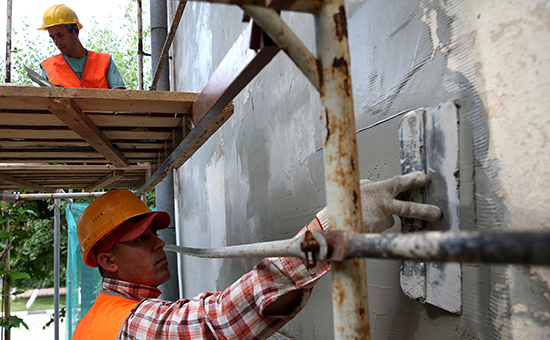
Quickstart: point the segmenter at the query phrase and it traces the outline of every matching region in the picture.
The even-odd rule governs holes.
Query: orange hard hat
[[[47,9],[44,14],[43,19],[43,26],[38,29],[41,30],[47,30],[47,28],[55,26],[60,25],[76,24],[79,30],[84,26],[80,23],[76,14],[73,10],[66,6],[62,4],[56,4]]]
[[[143,201],[128,189],[120,189],[107,192],[92,202],[84,211],[81,215],[77,223],[77,232],[81,248],[83,262],[90,267],[98,267],[93,249],[99,245],[104,244],[101,248],[104,251],[113,246],[118,242],[125,242],[136,238],[142,234],[151,222],[154,222],[156,229],[164,229],[170,225],[170,217],[168,213],[163,211],[157,211],[153,212]],[[109,244],[106,248],[105,244]]]

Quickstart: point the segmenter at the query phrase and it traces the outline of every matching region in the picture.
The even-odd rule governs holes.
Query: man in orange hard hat
[[[84,48],[79,39],[79,30],[83,27],[74,11],[65,5],[57,4],[47,9],[43,17],[43,25],[38,30],[48,31],[52,40],[61,53],[47,59],[41,63],[42,71],[42,76],[55,85],[73,88],[112,88],[125,89],[125,83],[115,63],[109,54],[90,51]]]
[[[190,300],[167,301],[156,299],[162,292],[156,287],[170,279],[167,260],[163,248],[165,244],[157,235],[157,230],[166,228],[170,223],[170,216],[164,211],[153,212],[135,195],[129,190],[119,189],[104,194],[90,204],[82,214],[77,223],[77,231],[85,264],[92,267],[98,267],[103,277],[102,289],[93,306],[77,326],[72,339],[266,339],[294,317],[306,304],[314,285],[329,269],[327,262],[318,262],[315,268],[307,270],[304,260],[296,258],[274,258],[264,259],[249,272],[222,292],[201,294]],[[393,225],[392,214],[435,221],[440,218],[439,208],[425,204],[398,201],[393,198],[402,191],[418,188],[427,184],[427,176],[422,173],[413,173],[377,183],[361,180],[361,200],[365,231],[380,232]],[[301,232],[323,230],[328,227],[328,219],[325,207]]]

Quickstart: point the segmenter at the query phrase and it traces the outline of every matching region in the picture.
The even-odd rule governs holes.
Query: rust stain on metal
[[[339,12],[334,15],[333,17],[335,25],[336,34],[339,40],[340,41],[341,41],[348,36],[347,28],[346,15],[344,6],[340,6],[339,8]]]
[[[360,306],[358,313],[359,311],[359,315],[364,315],[365,313],[365,309],[361,307]]]
[[[325,145],[328,143],[331,133],[330,123],[329,114],[328,110],[325,107],[325,118],[326,132]]]
[[[332,261],[342,261],[350,257],[349,256],[346,245],[353,236],[350,232],[328,231],[322,231],[323,235],[327,242],[328,247],[327,254],[327,259],[330,259]]]
[[[339,59],[334,59],[333,62],[332,66],[335,71],[339,71],[343,77],[341,85],[341,87],[345,92],[347,97],[348,96],[349,97],[351,92],[350,89],[349,74],[348,65],[345,59],[343,58],[337,58]]]
[[[488,263],[500,263],[550,265],[550,231],[506,232],[442,232],[438,231],[397,234],[364,234],[351,231],[332,230],[321,232],[327,243],[327,260],[339,262],[354,258],[377,258],[418,260],[422,261]]]
[[[348,75],[348,71],[347,62],[342,58],[335,59],[333,61],[332,67],[341,71],[344,75]]]
[[[340,310],[341,309],[346,299],[346,291],[344,287],[344,285],[339,276],[333,276],[333,294],[335,295],[336,299],[337,306]],[[340,264],[335,264],[338,265],[342,265]]]
[[[315,254],[319,253],[320,245],[317,240],[314,239],[312,233],[307,230],[304,236],[304,241],[300,244],[300,248],[306,255],[306,266],[308,269],[312,268],[316,266],[316,256]]]
[[[318,75],[319,79],[319,91],[322,96],[324,93],[324,81],[323,74],[322,59],[320,55],[316,60],[317,66]]]
[[[365,269],[363,260],[354,259],[349,261],[339,262],[333,262],[331,265],[333,272],[333,305],[335,312],[335,316],[338,320],[335,329],[339,332],[339,336],[336,336],[337,339],[369,339],[370,329],[366,316],[367,316],[366,300],[357,299],[357,294],[366,288],[360,280]],[[353,319],[361,320],[366,322],[353,322]],[[342,273],[347,273],[343,275],[338,275]]]

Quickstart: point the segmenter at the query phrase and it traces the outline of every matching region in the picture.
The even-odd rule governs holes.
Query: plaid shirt
[[[266,339],[294,317],[306,304],[314,285],[330,268],[327,262],[319,262],[315,268],[307,270],[302,259],[292,258],[271,258],[263,260],[236,282],[222,292],[212,293],[203,293],[190,300],[184,299],[173,302],[155,299],[161,293],[157,288],[113,280],[105,280],[103,289],[141,301],[130,313],[122,325],[118,339]],[[300,304],[290,315],[278,316],[263,316],[263,310],[279,297],[293,290],[302,290],[302,299]],[[322,225],[327,226],[326,213],[322,216],[316,216]]]
[[[264,339],[270,336],[296,315],[305,305],[315,282],[330,269],[328,264],[321,262],[312,270],[306,270],[303,260],[291,258],[272,258],[263,260],[248,273],[224,291],[215,293],[203,293],[190,300],[184,299],[173,302],[156,299],[161,293],[160,289],[153,287],[111,279],[103,279],[103,291],[109,293],[115,293],[140,302],[129,314],[122,326],[118,339]],[[301,303],[290,315],[263,317],[262,312],[269,304],[285,293],[301,289],[303,293]]]

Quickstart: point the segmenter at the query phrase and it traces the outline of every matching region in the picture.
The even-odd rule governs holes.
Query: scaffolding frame
[[[317,0],[280,1],[220,0],[205,0],[206,2],[239,5],[252,21],[222,61],[193,105],[193,113],[213,114],[227,105],[272,58],[282,48],[320,93],[323,110],[320,114],[324,128],[324,160],[326,192],[329,222],[333,230],[363,231],[361,210],[358,160],[353,103],[346,11],[344,0],[323,1]],[[344,262],[333,262],[331,266],[333,285],[332,293],[335,339],[370,339],[365,259],[352,259]],[[312,54],[284,22],[277,11],[282,10],[310,13],[314,16],[317,48],[317,58]],[[182,141],[155,171],[150,181],[169,169],[182,166],[177,160],[185,146]],[[178,24],[173,21],[163,52],[155,73],[159,75]],[[259,26],[277,45],[272,47],[256,29],[255,25]],[[180,1],[175,17],[178,22],[181,18],[185,1]],[[147,187],[148,181],[138,192]]]
[[[358,257],[332,259],[334,331],[336,339],[370,339],[365,257],[377,257],[365,251],[386,242],[399,239],[388,248],[376,250],[384,258],[403,258],[389,254],[416,237],[420,243],[429,239],[434,247],[442,245],[441,235],[432,234],[430,239],[423,235],[379,236],[357,235],[363,233],[360,200],[358,159],[350,68],[350,55],[347,32],[345,5],[344,0],[299,0],[295,1],[227,0],[198,0],[214,3],[239,5],[252,20],[233,46],[192,105],[191,118],[184,117],[172,137],[158,153],[157,162],[150,165],[147,179],[137,191],[138,195],[146,191],[160,181],[169,169],[178,168],[189,158],[189,150],[194,148],[191,144],[197,140],[207,138],[212,134],[201,136],[206,131],[219,128],[225,121],[218,117],[231,101],[271,60],[282,49],[291,59],[320,93],[323,109],[321,114],[324,130],[324,144],[325,176],[329,223],[336,234],[323,234],[323,239],[332,239],[333,244],[339,244],[348,249],[345,241],[357,237],[366,242],[358,251]],[[317,50],[317,58],[310,52],[279,16],[281,10],[311,13],[315,19]],[[163,68],[185,7],[186,1],[180,0],[159,62],[156,68],[152,90],[156,88],[157,75]],[[450,240],[456,241],[460,233],[446,234]],[[544,233],[543,247],[548,244],[548,233]],[[502,234],[506,238],[514,239],[518,234]],[[461,259],[437,258],[444,261],[457,261]],[[479,239],[482,235],[473,234],[468,236]],[[539,239],[540,234],[529,234],[535,239]],[[418,254],[413,254],[412,259],[422,259]],[[51,196],[47,198],[58,199],[62,196]],[[425,257],[427,261],[434,257]]]

